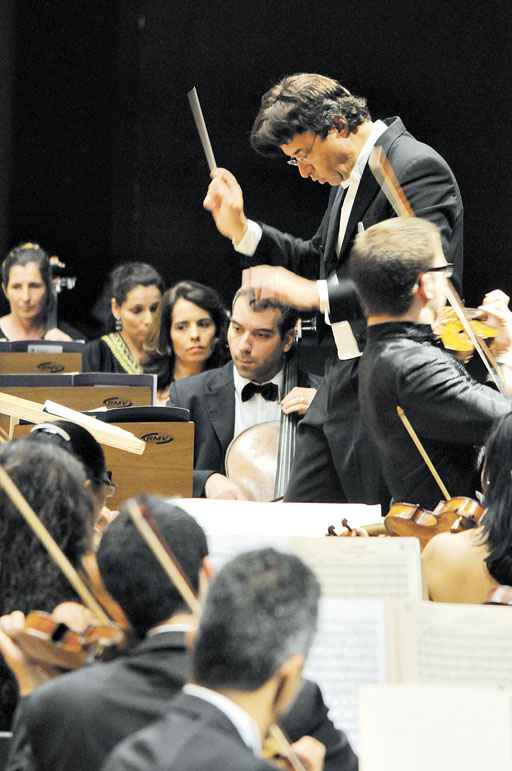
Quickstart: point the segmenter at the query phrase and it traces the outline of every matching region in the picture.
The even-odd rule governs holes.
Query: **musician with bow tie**
[[[228,340],[232,361],[226,365],[173,383],[170,393],[170,404],[189,409],[195,425],[195,440],[193,494],[197,497],[243,499],[243,494],[236,483],[224,476],[224,463],[226,451],[232,439],[249,427],[265,422],[279,420],[281,412],[304,414],[315,395],[319,378],[299,372],[299,385],[287,394],[283,394],[283,375],[286,358],[293,346],[297,319],[297,312],[273,300],[256,301],[251,289],[239,289],[233,301],[231,319],[228,331]]]

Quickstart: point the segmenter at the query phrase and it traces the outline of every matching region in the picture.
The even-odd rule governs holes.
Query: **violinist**
[[[251,290],[241,289],[235,295],[228,332],[228,343],[233,361],[224,366],[173,383],[170,392],[170,404],[189,409],[195,425],[195,452],[193,486],[194,496],[204,495],[209,498],[244,498],[243,494],[235,482],[224,476],[224,459],[229,442],[246,428],[265,422],[279,420],[281,410],[287,413],[295,412],[303,416],[317,391],[311,386],[319,379],[299,371],[299,387],[283,395],[283,370],[288,352],[292,350],[297,314],[290,308],[272,300],[256,301]]]
[[[350,271],[367,314],[368,338],[359,369],[359,401],[364,421],[378,449],[387,484],[394,500],[415,503],[432,510],[439,501],[439,490],[396,413],[397,405],[402,407],[451,495],[472,497],[479,484],[476,472],[476,447],[483,445],[494,421],[510,410],[511,400],[488,385],[477,383],[454,357],[439,346],[432,332],[432,324],[446,303],[447,280],[453,266],[445,260],[438,230],[432,223],[416,218],[397,218],[377,224],[357,236],[351,255]],[[500,290],[487,294],[481,307],[488,323],[497,326],[497,340],[501,350],[500,365],[506,392],[512,393],[512,315],[508,307],[508,299]]]
[[[23,439],[0,446],[0,465],[5,469],[73,565],[78,566],[83,555],[91,550],[94,509],[91,498],[85,487],[86,478],[82,465],[68,453],[58,447]],[[22,518],[8,497],[1,490],[0,495],[1,518],[0,535],[0,608],[2,615],[17,610],[26,613],[34,609],[50,612],[59,604],[77,599],[74,591],[35,535]],[[0,730],[9,730],[17,698],[15,682],[4,664],[0,660]]]
[[[501,584],[508,585],[512,584],[512,432],[512,413],[508,413],[498,421],[486,443],[484,452],[481,479],[485,505],[487,509],[479,527],[454,535],[446,533],[440,534],[431,539],[422,553],[423,571],[430,600],[442,602],[484,603],[491,591]]]
[[[128,655],[59,677],[28,694],[21,702],[14,728],[14,746],[8,768],[12,771],[57,771],[72,768],[76,771],[99,771],[106,756],[117,743],[157,718],[165,711],[186,680],[189,670],[189,658],[185,644],[185,635],[193,623],[192,616],[145,544],[141,539],[126,509],[122,508],[121,513],[105,531],[97,555],[99,569],[105,586],[124,611],[137,635],[137,642]],[[140,503],[149,512],[162,535],[169,544],[194,592],[207,584],[212,572],[204,531],[189,514],[168,502],[152,497],[141,497]],[[357,761],[344,734],[334,728],[330,720],[318,686],[305,680],[299,698],[282,724],[290,738],[297,739],[306,733],[315,736],[327,746],[326,770],[331,771],[356,771]],[[16,618],[3,618],[2,627],[11,632]],[[30,671],[30,662],[18,663],[19,677]]]
[[[270,727],[292,703],[300,682],[302,669],[314,636],[317,620],[320,586],[312,571],[296,556],[269,549],[262,549],[240,555],[224,566],[210,586],[201,616],[192,652],[192,678],[161,719],[121,743],[106,762],[103,771],[148,771],[155,768],[167,771],[196,771],[235,768],[246,771],[275,771],[275,767],[261,758],[263,741]],[[321,771],[325,749],[321,743],[311,737],[303,737],[293,747],[308,771]]]

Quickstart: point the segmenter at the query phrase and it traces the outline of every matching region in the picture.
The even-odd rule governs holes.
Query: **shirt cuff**
[[[325,314],[328,314],[330,309],[327,282],[326,280],[317,280],[316,283],[319,296],[320,306],[320,311]]]
[[[353,333],[349,322],[347,321],[338,322],[332,323],[331,326],[336,344],[339,359],[344,360],[355,358],[361,356],[361,352],[356,339]]]
[[[253,256],[261,239],[263,231],[259,224],[249,219],[247,222],[247,229],[244,235],[237,244],[233,239],[232,242],[235,251],[246,256]]]

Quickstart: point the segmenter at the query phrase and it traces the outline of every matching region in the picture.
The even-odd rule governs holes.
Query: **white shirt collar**
[[[238,372],[235,365],[233,365],[233,370],[235,390],[238,395],[241,396],[241,392],[245,385],[252,381],[241,376]],[[283,381],[283,377],[284,367],[277,373],[276,373],[272,379],[264,382],[266,383],[268,382],[275,383],[278,387],[279,398],[282,398]]]
[[[232,723],[237,730],[244,743],[257,755],[261,753],[262,742],[259,728],[255,720],[241,707],[223,695],[213,690],[194,684],[188,683],[183,688],[183,692],[187,694],[203,700],[217,707]]]
[[[360,180],[371,153],[376,143],[382,134],[386,131],[388,127],[381,119],[374,122],[371,133],[362,148],[356,160],[349,179],[341,183],[341,187],[345,188],[349,187],[352,182],[356,180]]]

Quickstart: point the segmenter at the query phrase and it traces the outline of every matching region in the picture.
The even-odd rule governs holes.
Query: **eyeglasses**
[[[318,134],[315,134],[314,138],[309,148],[305,151],[301,151],[302,154],[299,156],[292,156],[286,161],[287,165],[298,167],[301,164],[307,163],[310,155],[313,150],[315,142],[317,138]]]
[[[425,270],[423,273],[434,272],[444,272],[446,278],[451,278],[454,273],[454,263],[448,262],[441,266],[436,267]]]

